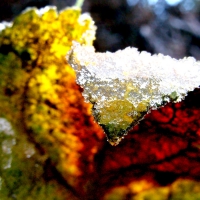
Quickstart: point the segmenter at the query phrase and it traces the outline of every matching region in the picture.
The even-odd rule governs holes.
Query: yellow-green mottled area
[[[107,135],[109,142],[113,145],[117,145],[126,133],[130,127],[131,127],[136,124],[133,124],[143,118],[143,113],[146,113],[148,109],[148,105],[149,105],[147,101],[143,101],[138,104],[137,107],[133,107],[135,106],[129,101],[125,99],[123,100],[118,99],[120,100],[109,101],[105,102],[104,106],[99,109],[98,111],[97,118],[98,123],[103,127]]]
[[[6,150],[7,145],[4,145],[5,141],[6,133],[0,138],[0,143],[5,146],[5,151],[1,151],[0,188],[1,194],[0,199],[72,199],[76,199],[73,195],[61,186],[49,175],[45,181],[45,171],[44,166],[53,165],[55,169],[60,173],[67,184],[77,187],[79,185],[77,177],[81,176],[83,173],[78,165],[80,156],[80,152],[83,147],[81,140],[77,135],[80,132],[78,126],[84,127],[84,122],[76,119],[79,116],[88,120],[88,127],[93,121],[90,112],[90,106],[85,103],[78,87],[75,82],[75,76],[74,72],[68,64],[65,58],[74,40],[86,45],[92,45],[95,36],[95,28],[94,23],[89,15],[82,15],[80,9],[75,7],[67,8],[60,12],[57,11],[55,7],[48,7],[39,10],[35,8],[28,9],[14,19],[12,23],[2,23],[3,28],[0,33],[0,117],[9,121],[16,135],[13,145]],[[33,142],[34,154],[29,157],[25,156],[20,146],[22,143],[27,145],[27,151],[30,151],[29,144]],[[7,151],[11,152],[10,155],[10,165],[5,165],[8,160],[3,161]],[[91,144],[89,151],[95,152]],[[92,134],[90,130],[87,134]]]
[[[120,186],[113,189],[104,197],[104,200],[120,200],[125,199],[128,197],[132,200],[169,200],[169,196],[171,200],[198,200],[199,198],[199,192],[200,186],[199,182],[185,179],[187,180],[178,179],[178,180],[174,182],[171,186],[172,187],[156,187],[151,183],[145,180],[136,181],[132,182],[125,186]]]

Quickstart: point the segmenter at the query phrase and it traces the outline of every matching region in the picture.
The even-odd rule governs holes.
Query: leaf
[[[151,56],[148,52],[138,52],[136,48],[128,48],[112,53],[95,53],[94,47],[82,46],[76,43],[75,42],[68,56],[68,61],[75,70],[77,75],[77,83],[84,88],[83,94],[87,102],[91,102],[93,105],[93,114],[96,120],[103,128],[111,145],[117,145],[132,126],[136,125],[151,109],[156,109],[164,105],[168,102],[180,102],[187,94],[187,92],[199,86],[200,80],[199,72],[200,70],[200,63],[196,62],[194,58],[185,58],[181,60],[177,60],[160,54]]]
[[[34,165],[40,162],[42,166],[48,165],[58,173],[57,178],[62,177],[64,184],[79,188],[82,184],[76,179],[84,173],[80,167],[80,156],[85,157],[89,166],[97,149],[96,142],[92,137],[103,137],[102,133],[98,126],[94,124],[90,112],[90,105],[85,103],[81,94],[80,89],[75,82],[75,74],[66,61],[65,56],[69,50],[73,40],[75,40],[87,45],[91,45],[94,39],[95,29],[94,23],[89,15],[85,14],[81,14],[81,10],[75,7],[66,9],[58,13],[55,7],[46,7],[39,10],[35,8],[30,8],[14,19],[13,23],[2,23],[3,27],[0,34],[0,116],[8,120],[12,125],[16,135],[17,140],[21,141],[21,137],[26,136],[28,140],[35,144],[35,160],[32,155],[31,158],[35,161],[26,167],[31,171],[37,171]],[[22,193],[22,187],[18,185],[7,187],[5,184],[3,187],[9,194],[13,192],[17,199],[22,199],[21,195],[28,195],[28,187],[32,188],[34,192],[31,194],[33,199],[41,185],[37,182],[39,184],[34,187],[32,182],[36,177],[27,178],[23,182],[22,179],[26,178],[25,168],[26,164],[21,165],[21,162],[29,162],[27,157],[20,154],[15,156],[15,145],[10,150],[17,161],[13,161],[10,169],[4,170],[2,167],[3,178],[3,182],[7,181],[10,183],[11,176],[5,175],[15,173],[15,166],[20,173],[25,174],[22,178],[14,175],[13,178],[19,181],[22,185],[27,184],[26,193]],[[86,137],[90,137],[95,143],[82,144]],[[41,195],[50,187],[57,182],[50,182],[44,189]],[[50,193],[54,200],[54,189]],[[38,179],[42,179],[43,169]],[[80,154],[81,149],[88,150]],[[16,148],[20,148],[20,141]]]
[[[65,56],[70,48],[73,37],[77,37],[77,41],[91,45],[95,28],[91,18],[80,14],[80,10],[69,8],[59,14],[54,8],[50,8],[42,10],[32,9],[25,12],[15,20],[13,25],[5,23],[0,35],[0,143],[0,199],[28,199],[84,200],[97,199],[101,200],[116,199],[132,199],[136,200],[147,199],[198,199],[200,194],[199,190],[200,170],[200,147],[199,132],[200,122],[199,118],[200,112],[200,90],[198,89],[188,95],[185,100],[175,104],[169,104],[148,114],[140,124],[131,129],[125,140],[115,147],[108,144],[101,129],[93,120],[91,109],[91,104],[85,103],[81,94],[82,90],[75,82],[75,73],[66,61]]]

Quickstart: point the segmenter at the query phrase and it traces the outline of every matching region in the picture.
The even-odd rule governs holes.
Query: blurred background
[[[181,58],[185,56],[193,56],[200,61],[200,1],[198,0],[109,0],[111,1],[103,0],[85,0],[83,7],[83,12],[90,12],[98,28],[97,31],[96,40],[94,44],[97,50],[101,52],[108,51],[115,51],[119,49],[122,49],[128,46],[134,46],[142,50],[146,50],[152,53],[162,53],[177,58]],[[4,20],[8,21],[13,19],[17,15],[26,7],[35,6],[39,8],[48,5],[56,5],[60,11],[67,6],[71,6],[75,4],[75,0],[0,0],[0,21]]]

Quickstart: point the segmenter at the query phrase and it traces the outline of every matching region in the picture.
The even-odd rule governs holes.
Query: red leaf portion
[[[96,191],[98,190],[97,196],[108,192],[112,188],[125,185],[134,181],[144,179],[156,185],[167,185],[172,183],[178,178],[187,178],[199,181],[200,179],[200,148],[197,146],[200,145],[200,107],[199,102],[194,100],[200,98],[200,90],[197,90],[190,94],[183,102],[175,104],[169,104],[162,108],[153,111],[137,126],[133,128],[121,143],[117,146],[113,147],[106,143],[97,154],[94,163],[95,173],[92,179],[95,184],[92,188]]]

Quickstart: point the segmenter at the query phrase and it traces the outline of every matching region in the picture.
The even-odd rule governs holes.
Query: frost
[[[1,32],[5,29],[12,26],[12,24],[13,23],[4,21],[0,23],[0,32]]]
[[[2,133],[2,132],[7,135],[14,136],[14,132],[12,128],[10,123],[4,118],[0,118],[0,137]]]
[[[7,169],[11,167],[12,159],[12,149],[13,147],[16,143],[15,134],[11,125],[9,121],[8,121],[4,118],[0,118],[0,148],[1,146],[0,153],[0,160],[1,158],[0,166],[0,170],[5,169]]]
[[[117,145],[122,138],[133,125],[137,124],[150,109],[155,109],[169,102],[179,102],[185,97],[188,91],[190,91],[199,86],[200,80],[200,63],[191,57],[178,60],[172,58],[161,54],[155,55],[145,52],[140,52],[135,48],[129,48],[112,53],[108,52],[104,53],[96,53],[93,47],[79,45],[78,43],[74,43],[72,49],[68,55],[68,60],[70,64],[76,72],[77,78],[77,83],[84,88],[83,95],[86,101],[93,103],[93,113],[96,120],[103,128],[107,135],[109,142],[113,145]]]
[[[23,149],[27,159],[28,158],[29,158],[35,154],[35,150],[33,145],[29,143],[23,143]]]

